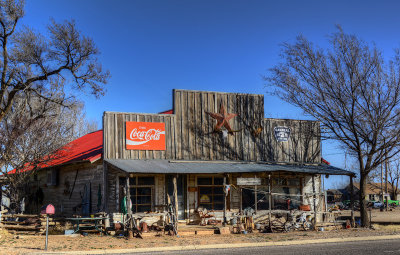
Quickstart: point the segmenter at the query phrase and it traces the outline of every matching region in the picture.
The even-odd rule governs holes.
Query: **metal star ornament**
[[[229,120],[230,120],[239,114],[229,113],[227,113],[227,112],[222,104],[221,104],[220,108],[219,113],[204,112],[209,115],[213,118],[217,120],[217,123],[214,129],[216,131],[221,131],[221,127],[225,127],[229,134],[233,134],[234,130],[232,130],[231,125],[230,127]]]

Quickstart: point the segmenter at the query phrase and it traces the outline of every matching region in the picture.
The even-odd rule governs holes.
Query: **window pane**
[[[214,190],[214,194],[224,194],[223,187],[215,187],[213,188]]]
[[[121,186],[125,186],[126,184],[126,178],[124,177],[119,177],[119,185]]]
[[[214,185],[223,185],[223,178],[214,178]]]
[[[138,196],[137,199],[137,204],[151,204],[151,196]]]
[[[223,203],[214,203],[214,210],[223,210]]]
[[[268,188],[264,187],[259,187],[259,188],[257,191],[257,208],[261,210],[264,210],[269,209],[269,199]]]
[[[206,203],[202,203],[198,204],[201,205],[199,206],[208,210],[211,210],[212,208],[212,204]]]
[[[155,184],[155,180],[154,177],[138,177],[138,185],[153,185]]]
[[[130,188],[130,193],[131,197],[136,195],[136,188]]]
[[[199,187],[199,193],[202,194],[210,194],[211,196],[212,192],[212,187]]]
[[[214,202],[223,202],[224,201],[223,196],[224,195],[214,195]]]
[[[291,186],[300,186],[300,180],[298,179],[294,179],[295,178],[291,179],[288,179],[288,185]]]
[[[130,177],[129,180],[129,185],[136,185],[136,177]]]
[[[280,186],[286,186],[286,179],[282,178],[274,178],[273,181],[273,185]]]
[[[200,177],[202,178],[197,178],[197,181],[198,185],[212,185],[212,177]]]
[[[243,188],[242,191],[242,208],[244,209],[249,207],[254,208],[255,198],[253,190],[247,189],[248,188]]]
[[[141,205],[136,207],[138,208],[137,212],[144,212],[151,211],[151,206],[149,205]]]
[[[151,188],[149,187],[138,187],[137,190],[137,194],[140,195],[151,195]]]

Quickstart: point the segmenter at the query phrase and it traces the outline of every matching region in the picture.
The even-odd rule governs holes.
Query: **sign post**
[[[49,220],[49,216],[50,215],[46,214],[46,236],[45,245],[45,249],[47,252],[48,244],[48,230]]]
[[[52,204],[48,204],[41,212],[42,214],[46,214],[46,234],[45,245],[45,249],[47,252],[48,244],[48,233],[49,219],[49,215],[53,215],[55,213],[55,209],[53,205]]]

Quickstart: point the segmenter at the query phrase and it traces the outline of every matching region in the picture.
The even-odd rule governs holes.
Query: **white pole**
[[[49,221],[49,217],[47,213],[46,215],[46,235],[45,246],[45,250],[47,250],[48,246],[48,231]]]

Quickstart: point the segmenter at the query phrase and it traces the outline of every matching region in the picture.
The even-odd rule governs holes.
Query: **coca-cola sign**
[[[165,123],[145,122],[126,122],[126,149],[135,150],[165,150]]]

